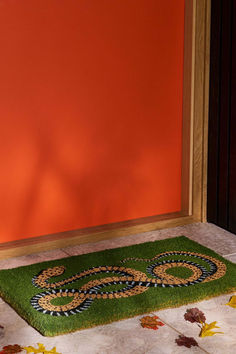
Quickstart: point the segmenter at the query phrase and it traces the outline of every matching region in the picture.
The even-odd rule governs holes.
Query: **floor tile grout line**
[[[72,256],[72,255],[63,249],[60,249],[60,251],[61,251],[67,255],[68,256]]]
[[[236,252],[229,254],[224,254],[223,257],[230,256],[234,256],[235,255],[236,257]]]
[[[161,321],[165,323],[165,324],[176,332],[179,333],[179,334],[184,336],[184,334],[168,323],[159,316],[158,316]],[[203,348],[199,345],[198,346],[201,350],[207,354],[212,354],[210,353]]]

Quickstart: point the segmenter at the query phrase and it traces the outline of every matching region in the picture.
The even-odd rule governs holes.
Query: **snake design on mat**
[[[37,311],[54,316],[67,316],[74,315],[88,309],[95,299],[116,299],[128,297],[140,294],[146,291],[151,287],[157,287],[161,288],[170,287],[186,287],[200,283],[204,283],[221,278],[226,272],[226,265],[221,261],[210,256],[198,253],[181,251],[172,251],[170,252],[161,253],[150,259],[132,258],[127,258],[120,262],[124,263],[128,261],[145,262],[151,263],[147,268],[147,272],[150,276],[141,271],[121,266],[99,266],[91,268],[75,274],[65,279],[55,282],[49,282],[49,278],[62,275],[66,268],[63,266],[57,266],[43,270],[31,280],[35,287],[47,290],[31,298],[31,304]],[[78,289],[60,289],[64,286],[90,276],[96,275],[103,273],[112,273],[104,278],[92,280],[89,281]],[[167,273],[167,270],[176,267],[184,267],[189,269],[193,272],[190,277],[184,279]],[[163,258],[170,256],[186,256],[201,260],[207,263],[209,271],[203,266],[192,261],[184,260],[172,260],[174,259],[163,260]],[[69,297],[70,302],[64,305],[55,305],[51,303],[55,299]],[[104,287],[118,284],[125,285],[122,289],[111,291],[101,291]]]

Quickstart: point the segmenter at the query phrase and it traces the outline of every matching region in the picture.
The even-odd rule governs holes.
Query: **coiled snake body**
[[[57,266],[43,270],[31,280],[34,286],[47,290],[31,298],[31,304],[37,311],[54,316],[67,316],[74,315],[88,309],[95,299],[117,299],[137,295],[146,291],[151,287],[177,287],[190,286],[199,283],[204,283],[215,280],[222,277],[226,271],[226,265],[222,262],[210,256],[193,252],[175,251],[158,254],[151,259],[126,258],[122,262],[130,261],[145,262],[151,263],[147,268],[147,272],[151,277],[141,271],[121,266],[100,266],[87,269],[68,278],[57,282],[49,282],[49,278],[64,274],[65,266]],[[78,289],[59,289],[62,287],[87,277],[102,273],[112,273],[112,275],[101,279],[97,279],[89,281]],[[165,272],[169,269],[176,267],[184,267],[190,269],[192,272],[191,276],[185,279],[174,276]],[[196,259],[200,259],[208,264],[209,271],[203,266],[194,262],[186,260],[175,260],[171,259],[163,260],[162,259],[169,256],[188,256]],[[64,305],[53,305],[51,300],[68,297],[72,300]],[[100,291],[103,287],[121,284],[125,287],[114,291]]]

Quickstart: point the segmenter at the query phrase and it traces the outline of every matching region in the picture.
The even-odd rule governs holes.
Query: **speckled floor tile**
[[[4,334],[0,340],[0,348],[5,345],[14,344],[16,343],[22,346],[34,345],[35,347],[38,342],[44,343],[46,347],[51,347],[50,349],[58,343],[58,341],[63,342],[63,336],[53,337],[55,338],[44,337],[39,334],[40,333],[26,323],[8,304],[0,305],[0,321],[4,328]]]
[[[172,235],[172,237],[182,234],[203,245],[209,248],[222,255],[231,253],[236,253],[236,235],[233,234],[213,224],[207,223],[195,223],[171,229],[160,230],[160,235],[163,236]]]
[[[41,262],[68,257],[68,254],[59,249],[38,253],[36,253],[29,255],[12,258],[9,258],[4,260],[0,260],[0,269],[8,269],[23,266]]]
[[[128,353],[132,354],[147,353],[158,353],[163,354],[176,353],[188,353],[188,348],[178,347],[175,341],[179,334],[173,329],[167,325],[161,327],[157,330],[151,330],[140,327],[140,323],[139,319],[143,316],[139,316],[132,319],[122,321],[103,327],[102,332],[106,333],[114,338],[111,346],[105,349],[104,353],[109,354],[121,354]],[[205,353],[199,348],[195,348],[192,353]],[[97,353],[103,353],[102,351]]]
[[[42,336],[17,315],[6,303],[0,309],[0,316],[1,320],[4,324],[4,330],[0,339],[0,347],[5,345],[17,343],[22,346],[26,346],[31,345],[37,347],[37,343],[43,343],[47,349],[51,349],[52,347],[56,346],[58,352],[64,354],[126,354],[157,353],[161,354],[180,353],[188,353],[187,348],[179,347],[176,345],[175,340],[179,333],[167,325],[160,327],[157,331],[141,328],[139,319],[143,316],[138,316],[134,318],[113,323],[108,325],[95,327],[95,328],[79,331],[66,335],[50,338]],[[205,353],[201,348],[193,348],[192,353]]]
[[[100,242],[87,244],[64,248],[63,250],[70,255],[76,255],[99,251],[105,249],[109,249],[147,242],[184,235],[197,242],[211,249],[222,255],[236,253],[236,235],[235,235],[212,224],[206,223],[195,223],[178,227],[148,232],[109,240],[105,240]]]
[[[209,353],[214,354],[220,354],[224,353],[231,354],[235,353],[236,341],[236,309],[225,305],[233,294],[224,295],[210,299],[174,309],[163,310],[156,312],[159,317],[169,325],[185,335],[194,337],[198,344]],[[196,323],[191,323],[184,320],[184,316],[186,309],[196,307],[204,313],[206,318],[206,322],[210,323],[217,320],[217,325],[221,328],[215,329],[215,332],[219,331],[225,334],[217,334],[212,337],[199,338],[200,329]]]
[[[0,327],[0,341],[4,336],[4,328],[2,327]]]
[[[169,345],[166,346],[166,342],[165,344],[164,342],[162,347],[162,341],[160,346],[160,343],[149,351],[141,352],[144,354],[190,354],[188,353],[194,354],[207,353],[207,352],[199,347],[195,346],[196,347],[187,348],[183,346],[179,347],[175,346],[172,347]],[[140,354],[140,352],[136,352],[135,354]]]
[[[233,254],[229,255],[224,255],[225,258],[234,263],[236,263],[236,254]]]

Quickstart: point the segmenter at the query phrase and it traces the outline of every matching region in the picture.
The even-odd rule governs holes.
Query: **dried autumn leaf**
[[[25,347],[24,348],[27,352],[27,354],[29,353],[33,353],[35,354],[39,353],[46,354],[62,354],[57,352],[56,351],[56,347],[54,347],[50,350],[46,350],[44,345],[40,343],[36,343],[38,344],[38,348],[35,348],[31,346]]]
[[[225,305],[227,305],[233,308],[236,308],[236,295],[233,295],[230,299],[230,301]]]
[[[199,323],[204,323],[206,320],[204,313],[197,308],[190,308],[192,309],[187,309],[185,314],[184,315],[185,320],[188,321],[192,323],[196,322]]]
[[[54,348],[48,351],[47,350],[43,352],[45,353],[43,354],[62,354],[57,352],[56,351],[56,347],[54,347]]]
[[[27,354],[30,353],[44,353],[45,349],[46,350],[44,345],[40,343],[36,343],[38,344],[38,348],[34,348],[33,346],[24,347],[24,348],[27,352]]]
[[[147,328],[155,330],[159,329],[158,328],[158,326],[164,326],[164,323],[160,322],[162,321],[157,321],[158,317],[159,316],[146,316],[140,319],[141,325],[143,328]]]
[[[0,353],[8,354],[12,354],[21,352],[23,349],[20,345],[14,344],[16,345],[10,345],[4,346],[2,351]]]
[[[27,354],[32,353],[41,353],[37,350],[39,349],[37,349],[32,346],[27,346],[29,347],[24,347],[25,351],[26,349]]]
[[[206,323],[202,324],[202,328],[200,333],[199,336],[200,337],[212,336],[218,333],[218,334],[220,333],[224,333],[222,332],[213,332],[212,329],[219,328],[221,327],[217,326],[216,325],[217,321],[215,321],[209,324]]]
[[[184,346],[188,348],[190,348],[192,346],[198,346],[198,344],[194,338],[192,337],[188,337],[181,335],[179,335],[179,339],[178,337],[175,341],[176,342],[178,346]]]

